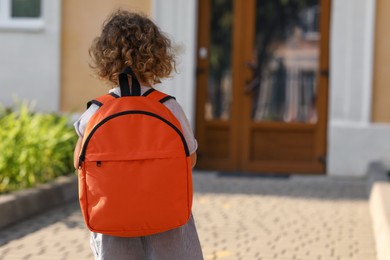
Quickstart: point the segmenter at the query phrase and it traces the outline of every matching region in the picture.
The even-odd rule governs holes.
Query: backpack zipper
[[[190,156],[188,146],[184,137],[184,136],[180,130],[174,125],[170,122],[164,118],[154,113],[148,112],[149,111],[135,110],[128,110],[111,115],[105,118],[94,127],[88,136],[85,142],[84,143],[81,153],[79,157],[79,167],[81,167],[82,163],[85,159],[85,155],[88,144],[93,135],[100,126],[101,126],[108,121],[116,117],[132,114],[138,114],[147,115],[158,119],[162,121],[176,131],[176,132],[180,137],[182,141],[184,148],[185,153],[188,158],[189,154]]]

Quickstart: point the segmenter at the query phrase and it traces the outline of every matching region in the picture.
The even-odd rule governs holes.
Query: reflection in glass
[[[39,18],[41,15],[41,0],[11,0],[11,4],[12,8],[11,16],[14,18]]]
[[[256,15],[255,60],[251,67],[253,68],[255,77],[248,87],[253,94],[253,108],[252,113],[254,121],[274,121],[295,122],[316,123],[317,115],[315,110],[316,104],[316,87],[319,59],[319,47],[320,37],[319,30],[320,0],[257,0]]]
[[[208,62],[209,60],[209,68],[207,94],[207,101],[205,105],[205,117],[207,120],[218,119],[226,120],[230,118],[230,109],[232,94],[231,58],[232,42],[232,33],[233,7],[232,0],[211,0],[210,42]]]

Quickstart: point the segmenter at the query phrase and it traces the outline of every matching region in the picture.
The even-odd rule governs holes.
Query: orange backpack
[[[90,102],[101,106],[88,122],[84,135],[79,161],[79,200],[85,223],[91,231],[108,235],[126,237],[144,236],[169,230],[184,225],[190,217],[192,204],[192,171],[190,155],[179,121],[163,103],[172,97],[153,89],[149,90],[141,96],[140,85],[130,68],[126,68],[119,76],[121,92],[121,97],[111,94],[104,95]],[[132,79],[131,94],[128,82],[128,73]]]

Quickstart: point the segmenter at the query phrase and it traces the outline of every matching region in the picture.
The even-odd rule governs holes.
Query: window
[[[42,6],[43,5],[42,0],[0,0],[0,29],[5,29],[18,30],[18,29],[31,31],[43,29]]]

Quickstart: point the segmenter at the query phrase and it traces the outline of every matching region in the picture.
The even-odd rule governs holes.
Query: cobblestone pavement
[[[195,189],[194,212],[200,238],[206,260],[291,260],[295,259],[306,260],[376,260],[375,248],[366,192],[366,182],[362,179],[298,176],[289,178],[277,177],[259,177],[197,172],[194,176]],[[6,229],[0,230],[0,259],[19,259],[54,260],[58,259],[87,260],[92,259],[88,243],[89,233],[84,226],[77,202],[49,211],[41,215]]]

